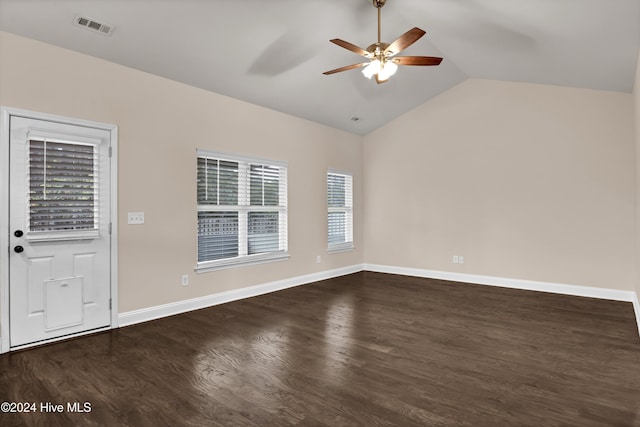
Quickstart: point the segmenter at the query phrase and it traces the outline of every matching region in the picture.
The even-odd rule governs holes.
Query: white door
[[[9,286],[10,346],[14,347],[106,327],[111,325],[110,212],[110,132],[103,129],[11,116],[9,126],[9,251]]]

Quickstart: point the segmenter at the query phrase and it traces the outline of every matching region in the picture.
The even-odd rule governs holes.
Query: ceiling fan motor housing
[[[367,51],[371,53],[373,57],[376,57],[380,55],[386,50],[389,45],[390,44],[382,42],[378,43],[378,42],[372,44],[366,48],[366,52]],[[389,56],[393,54],[394,53],[388,52],[387,52],[385,56]]]

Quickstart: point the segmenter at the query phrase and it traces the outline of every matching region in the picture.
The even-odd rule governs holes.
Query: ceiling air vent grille
[[[101,34],[107,36],[111,35],[115,27],[112,25],[99,22],[91,18],[81,16],[77,16],[74,21],[74,24],[80,27],[82,27]]]

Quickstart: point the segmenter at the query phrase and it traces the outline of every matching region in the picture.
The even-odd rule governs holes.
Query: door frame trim
[[[109,131],[111,151],[110,174],[110,218],[111,226],[110,259],[111,323],[109,327],[99,330],[105,330],[118,328],[118,186],[118,129],[116,125],[21,109],[10,107],[0,106],[0,354],[10,352],[9,279],[9,190],[10,181],[9,164],[10,120],[12,116],[94,128]],[[81,332],[63,337],[36,343],[40,344],[85,334],[88,332]]]

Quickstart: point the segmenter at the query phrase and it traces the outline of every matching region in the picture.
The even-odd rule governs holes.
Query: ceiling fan
[[[375,79],[378,84],[386,82],[396,71],[399,65],[424,66],[436,66],[440,64],[443,59],[438,57],[416,56],[407,56],[395,57],[395,55],[407,48],[427,33],[419,28],[415,27],[403,34],[390,44],[381,42],[381,9],[385,4],[387,0],[373,0],[373,4],[378,10],[378,41],[364,49],[340,39],[333,39],[329,41],[366,58],[370,61],[346,66],[328,71],[322,74],[329,75],[348,70],[364,67],[363,74],[368,78],[375,76]]]

